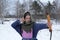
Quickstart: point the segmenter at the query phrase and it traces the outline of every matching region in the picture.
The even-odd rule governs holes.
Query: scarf
[[[32,31],[30,30],[34,28],[33,27],[34,22],[26,23],[25,21],[22,25],[22,30],[26,31],[27,33]]]

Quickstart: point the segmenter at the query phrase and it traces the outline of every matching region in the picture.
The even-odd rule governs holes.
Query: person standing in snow
[[[19,20],[16,20],[14,23],[13,22],[11,26],[21,35],[22,39],[23,40],[38,40],[36,37],[39,30],[46,29],[48,29],[49,28],[47,24],[42,24],[41,22],[41,24],[33,22],[31,18],[31,16],[30,12],[27,12],[25,13],[23,18]],[[51,31],[51,30],[50,29],[50,31]]]

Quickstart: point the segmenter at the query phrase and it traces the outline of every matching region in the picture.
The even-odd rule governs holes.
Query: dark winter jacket
[[[33,38],[36,38],[38,31],[43,29],[47,29],[48,28],[47,24],[43,24],[42,22],[42,24],[36,23],[34,23],[33,28]],[[21,24],[19,20],[15,21],[14,24],[13,22],[11,26],[22,36],[21,33],[22,33],[21,28]]]

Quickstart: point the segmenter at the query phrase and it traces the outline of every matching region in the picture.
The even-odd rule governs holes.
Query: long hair
[[[22,25],[22,30],[23,30],[27,32],[31,32],[31,30],[33,26],[32,24],[33,22],[31,20],[29,24],[26,24],[24,20],[24,23]],[[24,19],[25,19],[27,15],[31,16],[30,12],[26,12],[24,15]]]

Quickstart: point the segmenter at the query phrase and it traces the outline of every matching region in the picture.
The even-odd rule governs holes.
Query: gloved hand
[[[50,23],[48,23],[48,27],[50,32],[52,32],[52,26],[51,28],[52,24]]]
[[[52,32],[52,29],[49,29],[49,32]]]

